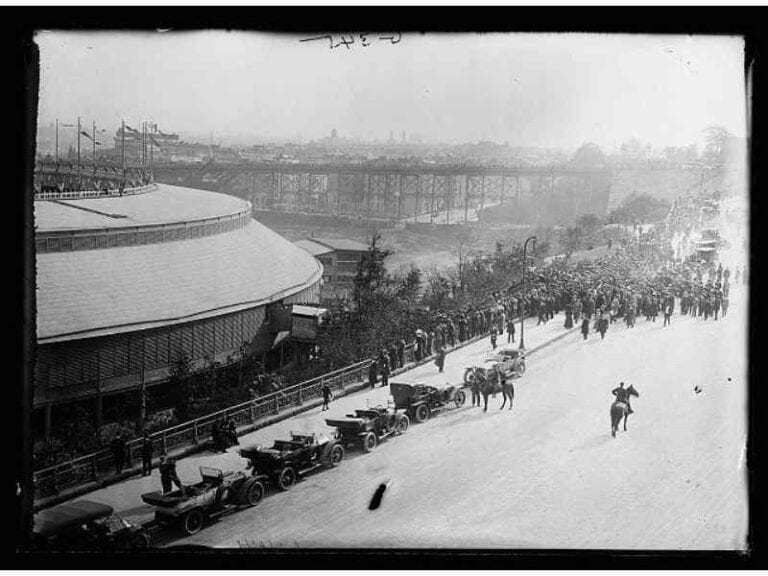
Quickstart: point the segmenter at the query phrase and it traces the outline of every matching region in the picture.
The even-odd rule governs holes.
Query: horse
[[[619,423],[623,416],[624,420],[624,431],[627,431],[628,404],[617,400],[612,403],[610,410],[611,426],[611,433],[614,438],[618,429]],[[629,396],[639,397],[639,393],[634,388],[631,384],[626,390]]]
[[[513,408],[514,392],[514,386],[511,381],[507,381],[501,374],[499,369],[494,367],[486,371],[481,368],[475,370],[472,376],[473,381],[471,383],[473,387],[477,386],[484,399],[484,408],[483,412],[487,412],[489,395],[495,396],[500,392],[503,396],[503,401],[500,409],[503,409],[509,399],[509,410]]]

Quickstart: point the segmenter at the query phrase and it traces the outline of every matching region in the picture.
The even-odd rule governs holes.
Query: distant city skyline
[[[703,129],[720,124],[739,137],[747,133],[742,41],[741,37],[579,34],[404,34],[399,43],[381,42],[330,49],[327,41],[301,42],[302,37],[283,34],[235,32],[44,32],[35,36],[41,52],[39,119],[44,124],[58,118],[71,123],[78,115],[101,126],[117,127],[122,119],[135,124],[146,118],[160,124],[162,129],[187,134],[286,140],[319,140],[336,128],[341,138],[385,139],[391,130],[398,141],[402,131],[419,133],[425,142],[453,144],[464,142],[491,141],[518,146],[573,148],[591,141],[610,151],[633,136],[656,147],[680,146],[703,141]]]

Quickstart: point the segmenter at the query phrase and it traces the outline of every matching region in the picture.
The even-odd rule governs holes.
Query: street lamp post
[[[520,346],[519,345],[520,350],[525,350],[524,341],[524,327],[525,315],[527,311],[527,258],[526,260],[528,242],[532,240],[535,249],[536,240],[536,236],[532,236],[527,238],[524,244],[523,261],[523,301],[521,311]]]

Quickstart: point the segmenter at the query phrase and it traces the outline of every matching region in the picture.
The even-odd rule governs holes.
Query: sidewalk
[[[292,431],[329,433],[333,431],[325,425],[325,418],[341,417],[345,414],[369,405],[386,405],[390,391],[379,384],[372,390],[367,383],[360,383],[336,392],[327,412],[321,410],[322,401],[317,399],[300,406],[287,408],[271,418],[240,429],[240,446],[255,444],[271,444],[273,440],[289,436]],[[141,501],[141,494],[160,489],[159,471],[154,468],[151,476],[139,477],[140,465],[118,477],[105,478],[101,481],[79,486],[56,496],[35,502],[37,508],[80,497],[108,504],[131,521],[141,523],[153,518],[153,508]],[[492,351],[489,336],[483,336],[455,348],[447,354],[444,374],[439,374],[432,358],[393,372],[389,381],[421,382],[440,387],[451,384],[461,384],[465,367],[481,363],[486,355]],[[187,484],[199,482],[199,466],[207,466],[229,470],[243,469],[246,463],[237,453],[238,446],[233,446],[226,453],[218,454],[193,446],[170,453],[172,457],[177,458],[177,470],[182,483]],[[546,324],[537,327],[535,317],[525,322],[525,341],[528,356],[569,334],[575,329],[564,329],[564,314],[558,314]],[[497,347],[519,346],[520,323],[517,323],[514,344],[507,344],[506,332],[498,338]]]

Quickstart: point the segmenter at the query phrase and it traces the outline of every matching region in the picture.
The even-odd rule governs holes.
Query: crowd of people
[[[515,322],[521,316],[537,318],[537,325],[546,324],[562,311],[565,315],[564,328],[573,328],[581,319],[581,329],[584,339],[589,338],[590,326],[604,338],[610,324],[622,318],[627,327],[634,327],[638,314],[653,323],[663,315],[663,327],[669,326],[677,304],[681,313],[716,320],[728,313],[731,271],[723,266],[688,258],[676,258],[671,246],[672,234],[681,227],[692,228],[698,213],[695,202],[686,197],[679,201],[669,220],[675,224],[654,228],[633,239],[621,241],[612,253],[602,258],[575,262],[567,258],[556,258],[547,265],[531,270],[525,294],[519,284],[502,294],[494,294],[491,303],[483,307],[467,307],[454,312],[435,312],[426,327],[416,330],[410,342],[404,338],[384,348],[372,359],[369,369],[369,382],[373,388],[381,378],[382,386],[387,385],[390,372],[405,365],[405,349],[411,344],[414,361],[419,361],[434,354],[437,366],[442,373],[446,351],[479,335],[492,334],[493,339],[507,331],[507,342],[515,342]],[[734,279],[746,281],[745,271],[737,270]]]

